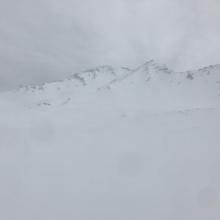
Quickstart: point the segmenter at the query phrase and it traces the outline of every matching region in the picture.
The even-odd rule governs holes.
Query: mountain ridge
[[[35,85],[31,84],[27,85],[23,85],[19,86],[19,88],[12,90],[8,90],[11,91],[20,90],[25,89],[25,90],[37,88],[35,89],[41,89],[47,84],[62,82],[66,80],[76,79],[80,81],[81,83],[85,85],[85,82],[82,77],[79,77],[84,74],[89,73],[94,76],[92,78],[96,78],[97,74],[103,71],[113,73],[111,74],[116,75],[117,70],[119,69],[128,71],[131,74],[136,73],[138,70],[151,68],[157,71],[162,72],[169,74],[179,74],[183,75],[185,74],[188,79],[192,79],[193,78],[189,75],[194,75],[199,73],[208,74],[213,70],[220,70],[220,64],[217,64],[205,66],[197,69],[192,69],[184,71],[176,71],[172,69],[170,69],[167,65],[163,64],[161,64],[152,59],[147,61],[140,65],[135,68],[124,67],[126,66],[116,68],[111,65],[102,65],[84,70],[76,73],[71,74],[67,77],[63,79],[51,81],[52,82],[45,82],[41,84],[37,84]]]
[[[220,65],[212,65],[195,70],[191,70],[182,72],[177,72],[170,69],[165,65],[159,64],[153,60],[149,60],[135,68],[131,69],[127,67],[123,67],[115,68],[109,65],[104,65],[77,73],[71,75],[67,78],[49,83],[45,83],[41,85],[32,85],[20,87],[19,89],[0,94],[0,95],[4,100],[21,104],[29,107],[38,106],[49,106],[53,105],[60,106],[66,105],[74,102],[80,98],[84,99],[93,95],[96,98],[105,94],[106,97],[101,99],[121,99],[120,102],[131,99],[136,100],[142,100],[142,102],[147,102],[148,106],[158,105],[156,106],[172,104],[176,102],[180,106],[182,106],[181,102],[186,104],[185,108],[199,108],[209,102],[210,106],[218,104],[220,95],[220,88],[219,84],[220,80]]]

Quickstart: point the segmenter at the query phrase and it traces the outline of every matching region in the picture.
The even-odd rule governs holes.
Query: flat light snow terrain
[[[216,65],[193,71],[183,72],[175,72],[162,65],[150,61],[134,69],[124,68],[114,68],[110,66],[103,66],[80,73],[74,74],[67,79],[60,81],[37,86],[28,86],[0,94],[0,220],[220,220],[220,66]]]

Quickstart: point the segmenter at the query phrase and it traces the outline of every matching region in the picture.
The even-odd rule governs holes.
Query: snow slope
[[[37,86],[22,87],[18,90],[0,94],[0,181],[0,218],[10,220],[61,220],[104,220],[140,220],[153,219],[174,220],[179,219],[196,220],[217,220],[220,216],[220,179],[219,168],[220,138],[219,134],[220,126],[220,112],[219,107],[220,95],[220,66],[216,65],[193,71],[183,72],[175,72],[153,61],[149,61],[135,69],[104,66],[78,73],[64,80]]]

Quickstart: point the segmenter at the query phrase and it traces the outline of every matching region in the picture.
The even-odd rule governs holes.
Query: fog
[[[189,72],[174,72],[159,63],[165,63],[177,70],[196,68],[218,62],[218,30],[217,21],[218,4],[205,1],[119,1],[48,1],[18,1],[1,2],[0,23],[1,60],[0,85],[2,91],[15,88],[20,84],[34,84],[63,78],[72,73],[95,66],[107,63],[113,66],[129,66],[135,69],[105,66],[73,75],[65,79],[37,86],[27,86],[7,92],[0,92],[0,220],[219,220],[220,214],[220,162],[219,158],[220,152],[220,65],[215,65]],[[144,62],[153,58],[157,61]]]

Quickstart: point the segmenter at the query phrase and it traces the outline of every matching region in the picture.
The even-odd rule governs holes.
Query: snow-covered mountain
[[[173,104],[177,107],[190,108],[191,107],[205,107],[215,105],[219,103],[220,93],[220,65],[214,65],[197,70],[182,72],[176,72],[151,60],[134,69],[130,69],[126,67],[118,68],[114,68],[110,66],[102,66],[71,75],[70,77],[59,81],[36,86],[28,86],[20,87],[18,90],[2,95],[6,97],[7,101],[17,102],[27,107],[31,108],[35,106],[61,106],[73,102],[80,97],[100,93],[105,90],[109,90],[107,95],[114,94],[118,98],[123,95],[125,99],[128,98],[138,99],[145,102],[152,107],[161,107],[161,104],[168,107]]]
[[[28,86],[0,94],[0,219],[15,220],[70,220],[74,219],[79,220],[140,220],[153,219],[174,220],[179,219],[196,220],[219,220],[220,190],[219,158],[220,150],[220,65],[215,65],[197,70],[182,72],[176,72],[153,61],[149,61],[135,69],[125,68],[114,68],[110,66],[103,66],[72,75],[67,79],[38,86]]]

